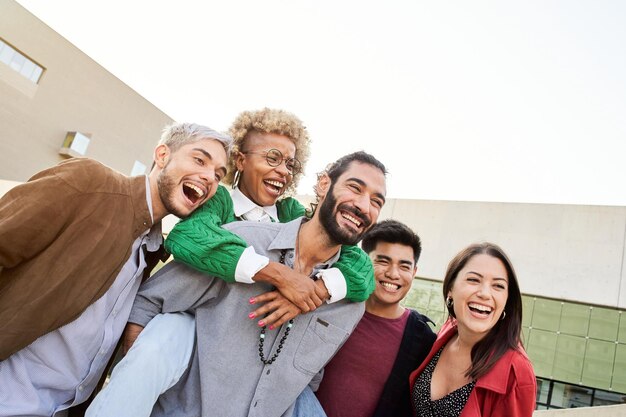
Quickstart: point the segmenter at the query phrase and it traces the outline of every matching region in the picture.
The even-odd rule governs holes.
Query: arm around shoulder
[[[222,228],[223,224],[229,223],[235,220],[232,200],[225,187],[219,186],[215,195],[187,218],[179,222],[170,233],[165,242],[166,249],[173,255],[174,259],[204,273],[221,278],[229,282],[235,282],[235,273],[238,261],[247,246],[246,242],[238,236],[229,231]]]

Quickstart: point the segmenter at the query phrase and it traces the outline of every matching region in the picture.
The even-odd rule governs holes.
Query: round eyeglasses
[[[302,167],[301,163],[298,159],[294,158],[285,158],[280,150],[274,149],[270,149],[266,151],[250,151],[242,152],[243,154],[264,155],[266,160],[267,164],[272,167],[277,167],[284,161],[286,167],[290,174],[294,175],[300,172]]]

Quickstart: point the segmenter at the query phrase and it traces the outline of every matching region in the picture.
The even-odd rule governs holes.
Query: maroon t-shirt
[[[328,417],[369,417],[374,413],[385,384],[390,374],[396,358],[410,311],[407,309],[401,317],[396,319],[386,319],[366,312],[350,337],[336,355],[325,368],[322,382],[316,394]]]

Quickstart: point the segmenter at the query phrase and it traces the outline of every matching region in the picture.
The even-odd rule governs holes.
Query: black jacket
[[[432,322],[429,318],[411,309],[397,356],[390,375],[385,384],[381,397],[372,417],[413,417],[413,411],[410,400],[409,376],[411,372],[417,368],[427,356],[436,338],[436,334],[431,329],[427,322]]]

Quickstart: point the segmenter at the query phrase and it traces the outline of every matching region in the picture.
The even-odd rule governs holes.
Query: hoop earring
[[[453,306],[455,305],[451,296],[448,296],[446,299],[446,305],[449,315],[450,316],[454,318],[456,318],[456,317]]]
[[[238,185],[240,178],[240,172],[241,171],[237,170],[234,175],[233,178],[233,188],[236,188]]]
[[[506,315],[506,311],[503,311],[503,312],[500,319],[501,321],[505,319]]]

